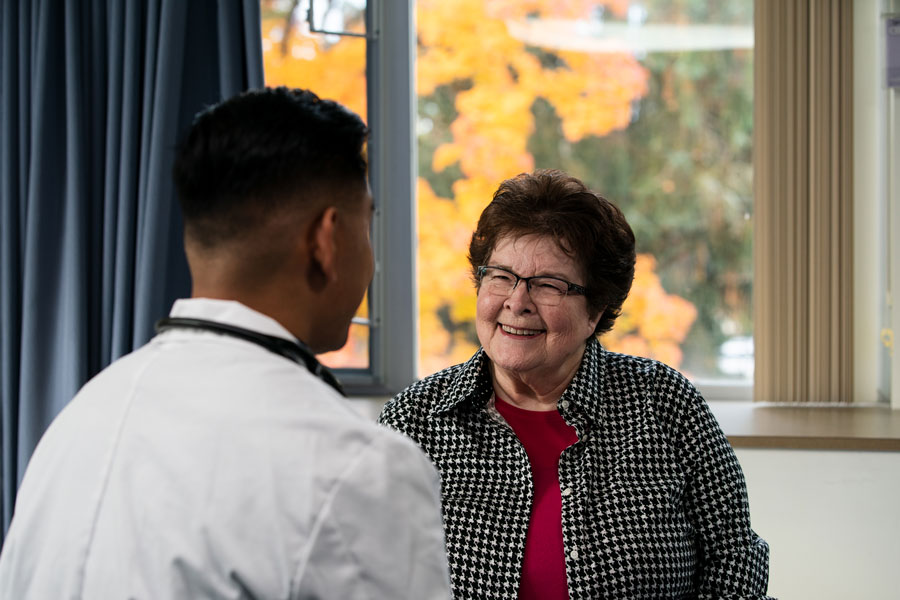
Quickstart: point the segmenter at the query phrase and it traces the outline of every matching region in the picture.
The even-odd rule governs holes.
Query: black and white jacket
[[[576,429],[578,441],[561,453],[559,464],[566,568],[571,600],[700,598],[705,599],[765,599],[768,575],[768,545],[751,530],[745,482],[736,456],[700,394],[680,373],[656,361],[608,352],[593,339],[588,344],[578,372],[559,400],[558,408],[565,421]],[[494,408],[488,356],[480,349],[468,362],[444,370],[410,386],[386,405],[379,421],[413,438],[423,449],[441,473],[443,516],[454,592],[457,599],[516,599],[532,500],[531,468],[524,448]]]

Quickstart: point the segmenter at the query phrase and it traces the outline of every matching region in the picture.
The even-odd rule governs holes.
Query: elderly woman
[[[504,181],[482,214],[468,251],[477,291],[476,331],[482,347],[470,360],[415,383],[384,406],[381,422],[413,438],[441,472],[443,513],[453,587],[457,598],[564,599],[766,598],[769,547],[751,530],[745,483],[736,457],[701,396],[680,373],[655,361],[605,351],[595,337],[610,330],[633,283],[635,238],[620,209],[560,171],[540,171]]]

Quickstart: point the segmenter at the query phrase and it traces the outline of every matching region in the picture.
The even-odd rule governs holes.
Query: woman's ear
[[[308,231],[306,241],[308,250],[310,274],[313,280],[325,280],[321,283],[334,281],[338,279],[337,249],[338,243],[338,213],[336,207],[330,206],[325,208],[319,216],[311,224]]]

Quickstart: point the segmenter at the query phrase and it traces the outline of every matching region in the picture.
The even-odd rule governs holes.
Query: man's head
[[[199,113],[179,148],[173,173],[184,218],[186,251],[193,279],[193,295],[238,300],[275,318],[317,351],[335,349],[345,342],[348,325],[372,277],[372,257],[368,234],[373,204],[368,190],[365,148],[367,129],[359,117],[336,102],[320,99],[310,91],[280,88],[249,91]]]

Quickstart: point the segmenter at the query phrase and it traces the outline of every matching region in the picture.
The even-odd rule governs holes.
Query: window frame
[[[418,352],[417,332],[418,308],[415,286],[416,258],[416,177],[417,153],[414,123],[416,112],[414,81],[415,40],[414,0],[391,3],[389,11],[381,0],[368,0],[366,10],[367,43],[366,64],[368,120],[371,131],[368,144],[369,178],[376,209],[373,217],[372,240],[375,257],[375,271],[369,291],[369,369],[335,369],[349,396],[393,395],[415,381]]]

